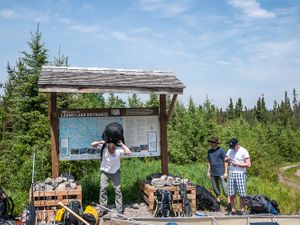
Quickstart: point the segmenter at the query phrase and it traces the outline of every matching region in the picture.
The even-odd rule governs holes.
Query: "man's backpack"
[[[75,213],[78,215],[82,214],[82,209],[80,201],[76,200],[71,200],[69,203],[68,207]],[[75,216],[68,212],[64,214],[65,216],[65,221],[70,223],[74,225],[79,225],[80,223],[80,222]]]
[[[212,194],[212,193],[203,187],[199,185],[197,185],[196,188],[196,202],[197,210],[207,210],[216,212],[220,210],[220,207],[218,203]]]
[[[174,217],[175,215],[174,210],[173,212],[172,201],[173,201],[172,192],[169,190],[156,189],[156,204],[155,217]]]
[[[108,143],[112,143],[117,144],[120,139],[125,145],[123,133],[123,129],[122,125],[116,122],[111,122],[113,123],[108,124],[105,128],[102,135],[102,139]]]
[[[277,201],[271,201],[267,196],[257,195],[250,195],[245,197],[245,203],[250,209],[250,213],[254,214],[259,213],[270,213],[275,215],[279,215],[280,213],[278,206],[279,205],[275,202]]]
[[[14,205],[13,200],[9,197],[6,194],[0,186],[0,222],[3,222],[4,220],[13,219],[15,218],[11,215],[13,215]]]

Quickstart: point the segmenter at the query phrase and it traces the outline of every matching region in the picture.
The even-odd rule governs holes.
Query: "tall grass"
[[[122,189],[125,204],[133,203],[142,201],[139,189],[139,183],[152,173],[161,173],[161,165],[159,160],[154,160],[146,161],[142,159],[134,158],[122,160],[121,172],[122,180]],[[247,188],[248,194],[260,194],[265,195],[278,202],[280,209],[283,214],[300,214],[300,194],[295,192],[281,184],[256,177],[251,177],[248,179]],[[183,178],[187,178],[195,184],[198,184],[212,190],[210,182],[206,176],[207,172],[207,168],[205,163],[201,164],[197,163],[193,164],[179,165],[169,163],[169,171],[171,174],[180,176]],[[94,169],[89,174],[84,176],[81,180],[81,184],[83,189],[83,200],[86,202],[98,202],[99,194],[99,187],[100,173],[98,169]],[[114,203],[114,191],[111,184],[108,191],[109,201],[110,204]]]

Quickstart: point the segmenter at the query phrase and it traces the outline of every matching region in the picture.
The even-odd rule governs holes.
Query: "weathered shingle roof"
[[[59,67],[47,66],[42,68],[42,72],[38,82],[39,91],[42,92],[76,93],[105,93],[109,92],[124,93],[138,92],[145,93],[159,93],[182,94],[185,87],[183,83],[178,80],[174,74],[168,71],[154,71],[132,70],[118,69],[96,68],[65,67]]]

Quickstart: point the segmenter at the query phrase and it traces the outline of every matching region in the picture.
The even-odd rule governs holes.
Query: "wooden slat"
[[[176,94],[174,94],[172,98],[172,100],[168,110],[167,117],[167,123],[169,121],[174,107],[175,105],[176,100],[178,95]]]
[[[126,70],[95,68],[61,67],[43,67],[38,83],[39,89],[42,92],[58,92],[65,93],[63,92],[72,93],[70,92],[80,93],[115,92],[122,92],[131,91],[144,92],[167,93],[182,94],[185,87],[182,82],[178,80],[174,74],[168,71],[153,71],[131,70]]]

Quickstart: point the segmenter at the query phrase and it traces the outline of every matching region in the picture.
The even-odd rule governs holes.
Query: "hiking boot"
[[[228,203],[226,209],[227,212],[231,212],[232,209],[231,204],[232,203]]]
[[[229,210],[228,215],[233,215],[231,216],[237,215],[236,212],[230,211]]]
[[[239,211],[238,210],[237,215],[249,215],[249,213],[245,211]]]

